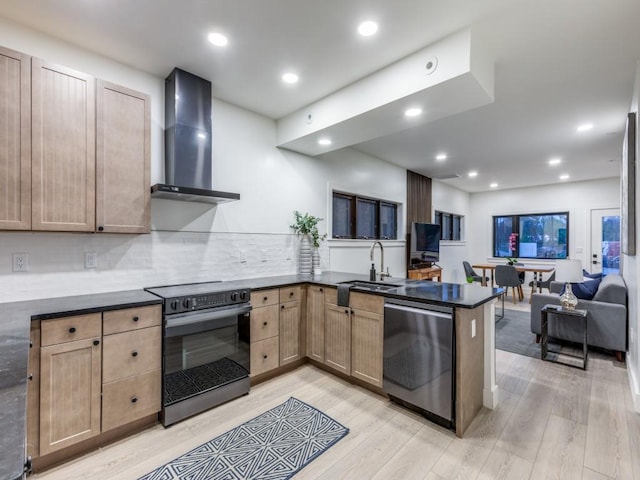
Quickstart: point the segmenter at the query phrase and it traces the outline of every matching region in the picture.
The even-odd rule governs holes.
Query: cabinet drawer
[[[94,337],[100,338],[102,329],[102,317],[100,313],[93,313],[95,314],[81,315],[41,321],[41,346],[45,346],[74,341],[93,338]]]
[[[251,304],[253,308],[265,306],[272,305],[279,303],[279,293],[278,289],[269,289],[271,290],[251,291]]]
[[[144,328],[161,325],[162,320],[161,305],[153,305],[149,306],[139,307],[119,310],[109,311],[103,313],[104,325],[103,329],[104,335],[108,335],[136,329]]]
[[[254,342],[277,336],[279,332],[279,310],[278,305],[273,305],[265,307],[252,309],[250,316],[251,320],[250,329],[250,341]]]
[[[331,304],[333,305],[337,305],[337,289],[335,288],[326,288],[324,292],[324,299],[325,303]]]
[[[384,314],[384,297],[374,295],[352,292],[351,291],[349,301],[350,307],[354,309],[361,310],[378,314]]]
[[[103,383],[106,383],[132,376],[145,372],[161,368],[161,326],[104,336],[103,341]]]
[[[296,286],[280,288],[279,291],[279,302],[283,303],[291,301],[297,301],[301,299],[302,291],[302,287],[299,285]]]
[[[278,367],[279,363],[279,337],[273,337],[261,341],[255,342],[250,344],[251,356],[251,375],[254,376]]]
[[[103,385],[102,403],[103,407],[102,414],[102,432],[106,431],[159,411],[161,406],[161,370],[156,370]]]

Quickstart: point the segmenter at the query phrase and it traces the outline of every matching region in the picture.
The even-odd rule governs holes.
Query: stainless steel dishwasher
[[[455,347],[453,309],[449,308],[399,300],[385,302],[384,313],[383,376],[383,388],[391,400],[418,411],[431,420],[449,428],[455,428],[455,384],[454,380],[455,364]]]

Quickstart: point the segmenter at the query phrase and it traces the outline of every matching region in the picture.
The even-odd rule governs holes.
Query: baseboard
[[[638,375],[633,366],[637,363],[630,361],[631,359],[627,351],[627,369],[632,399],[634,408],[636,412],[640,413],[640,385],[638,382]]]
[[[494,385],[493,388],[485,388],[483,391],[483,406],[493,410],[498,406],[499,400],[499,389],[497,385]]]

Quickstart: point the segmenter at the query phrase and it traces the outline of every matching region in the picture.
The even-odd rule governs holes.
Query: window
[[[493,255],[497,257],[538,258],[562,259],[567,258],[568,242],[569,213],[565,212],[555,213],[497,216],[493,216]]]
[[[341,192],[333,192],[332,221],[332,238],[349,239],[397,239],[397,204],[383,200]]]
[[[437,211],[435,213],[435,223],[441,226],[441,240],[451,240],[458,241],[462,240],[461,235],[462,216],[454,214]]]

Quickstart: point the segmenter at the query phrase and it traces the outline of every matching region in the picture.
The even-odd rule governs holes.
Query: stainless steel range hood
[[[153,185],[151,189],[151,197],[214,204],[241,199],[239,194],[212,190],[211,159],[212,147],[211,92],[211,82],[176,67],[165,81],[165,183]]]

